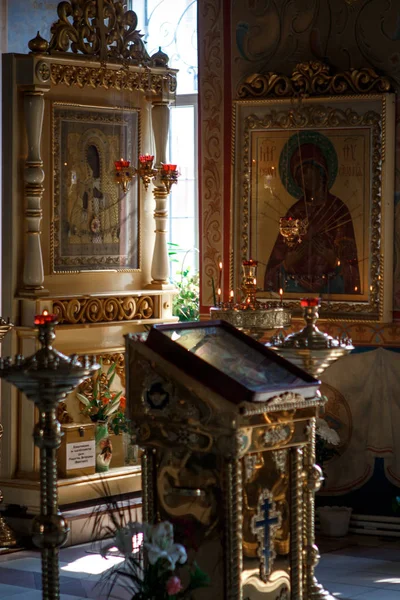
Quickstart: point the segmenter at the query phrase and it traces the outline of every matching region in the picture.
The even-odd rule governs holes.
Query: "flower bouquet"
[[[116,363],[112,363],[106,372],[102,371],[103,363],[100,357],[100,368],[92,378],[86,380],[79,387],[76,396],[83,406],[81,413],[89,417],[96,425],[95,437],[96,445],[96,470],[99,472],[108,471],[112,456],[112,445],[109,436],[109,431],[113,431],[117,435],[121,432],[128,430],[128,421],[125,416],[124,409],[125,411],[126,401],[121,391],[113,391],[112,388],[116,373]]]
[[[116,530],[114,539],[101,548],[101,554],[106,558],[111,548],[115,547],[124,557],[124,561],[108,570],[101,581],[103,587],[107,586],[109,597],[115,585],[120,585],[129,591],[133,600],[189,600],[192,592],[196,589],[209,586],[209,577],[196,564],[188,565],[186,549],[182,545],[174,543],[174,535],[172,523],[164,522],[153,525],[130,522]],[[184,586],[182,582],[182,575],[187,582]],[[182,573],[183,568],[187,573]]]
[[[100,368],[92,378],[87,380],[77,389],[81,390],[75,394],[84,407],[81,412],[90,418],[93,422],[102,421],[108,421],[116,412],[125,408],[125,399],[122,395],[122,391],[116,392],[111,390],[112,385],[116,374],[116,363],[112,363],[106,372],[102,372],[102,361],[100,357]]]

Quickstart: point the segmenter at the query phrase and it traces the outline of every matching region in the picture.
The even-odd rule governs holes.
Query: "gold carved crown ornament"
[[[319,61],[311,61],[297,64],[290,76],[275,72],[255,73],[248,76],[238,85],[237,94],[238,99],[275,97],[276,98],[289,98],[313,96],[329,96],[349,94],[384,93],[392,91],[392,85],[389,78],[378,74],[373,68],[352,69],[332,74],[330,66]]]
[[[54,54],[71,52],[80,55],[98,58],[102,61],[108,61],[125,62],[130,65],[152,67],[166,67],[168,63],[168,56],[160,50],[150,57],[143,41],[143,36],[137,28],[138,21],[136,13],[131,10],[125,10],[124,3],[118,0],[64,0],[57,5],[58,20],[50,27],[51,38],[49,43],[38,34],[28,45],[32,53],[43,53]]]

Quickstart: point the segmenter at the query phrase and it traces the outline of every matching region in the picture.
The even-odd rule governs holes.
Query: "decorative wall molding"
[[[237,95],[239,99],[252,98],[288,98],[316,96],[328,96],[356,94],[386,93],[392,91],[392,86],[390,81],[387,77],[379,76],[373,68],[352,69],[334,74],[332,74],[330,66],[319,61],[311,61],[297,64],[290,77],[280,73],[268,72],[264,74],[256,73],[246,77],[238,86]]]
[[[87,66],[64,64],[55,62],[51,62],[50,67],[50,76],[52,84],[56,85],[63,84],[68,86],[72,86],[111,89],[127,91],[141,91],[153,93],[158,95],[165,91],[173,93],[177,90],[176,73],[172,71],[168,71],[167,73],[159,74],[152,72],[148,69],[139,70],[131,70],[127,68],[113,69],[103,64],[100,68],[95,66]],[[40,65],[47,64],[43,60]]]
[[[212,279],[217,282],[218,274],[218,264],[223,255],[224,177],[224,89],[223,84],[224,80],[223,37],[224,27],[223,0],[217,0],[213,2],[201,2],[199,9],[199,37],[202,41],[199,57],[200,93],[199,97],[201,121],[200,149],[201,163],[200,167],[201,173],[200,207],[201,223],[201,304],[206,305],[212,304]]]
[[[156,297],[151,295],[136,296],[130,296],[86,297],[76,298],[56,299],[52,301],[52,311],[57,317],[59,324],[102,323],[116,321],[146,320],[152,318],[154,314],[154,308]]]

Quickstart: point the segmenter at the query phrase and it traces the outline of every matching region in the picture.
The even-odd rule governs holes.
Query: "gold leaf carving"
[[[118,0],[69,0],[64,0],[57,5],[58,20],[50,27],[51,39],[47,49],[45,40],[35,38],[29,42],[30,49],[34,52],[43,52],[47,50],[50,54],[65,53],[69,52],[99,58],[103,61],[110,60],[122,61],[133,65],[150,66],[166,66],[168,59],[166,55],[159,52],[150,57],[143,41],[143,36],[137,28],[138,22],[136,13],[131,10],[125,11],[123,2]]]
[[[108,68],[103,65],[101,68],[82,66],[51,63],[51,81],[54,85],[63,84],[69,86],[76,86],[83,88],[88,86],[95,89],[101,87],[107,89],[113,89],[131,91],[141,91],[159,94],[163,91],[167,91],[173,94],[176,90],[176,74],[169,71],[163,74],[153,74],[149,69],[141,71],[132,71],[127,68],[116,69]]]
[[[97,361],[101,360],[104,367],[108,367],[115,363],[115,371],[120,379],[123,390],[123,394],[125,394],[126,381],[125,370],[125,354],[122,352],[118,352],[112,353],[97,354],[96,357]],[[89,400],[93,400],[93,377],[84,380],[77,389],[81,393],[85,395]],[[100,373],[99,371],[100,376],[105,383],[107,379],[105,372]],[[82,360],[81,356],[78,360]]]
[[[121,381],[124,390],[126,385],[125,368],[125,354],[121,352],[119,353],[107,354],[103,354],[102,359],[103,365],[108,366],[114,363],[116,364],[115,370]]]
[[[52,310],[60,324],[96,323],[118,321],[145,320],[150,319],[154,313],[154,297],[148,295],[137,297],[132,296],[118,297],[119,296],[63,299],[53,300],[53,305]]]
[[[352,94],[383,93],[390,92],[392,87],[389,79],[378,75],[373,68],[352,69],[332,75],[329,66],[318,61],[297,64],[290,77],[284,75],[271,72],[264,74],[255,73],[247,77],[239,84],[237,92],[238,98],[259,98],[276,97],[280,98],[318,96]]]

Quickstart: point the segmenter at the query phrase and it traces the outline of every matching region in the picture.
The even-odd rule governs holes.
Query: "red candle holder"
[[[157,173],[157,170],[153,168],[154,155],[145,154],[147,155],[139,155],[139,164],[138,173],[143,183],[146,190],[146,192],[150,183]]]
[[[57,315],[49,313],[46,309],[44,309],[42,314],[36,315],[35,314],[34,320],[34,324],[37,325],[44,325],[47,323],[57,323]]]
[[[172,185],[177,182],[179,174],[177,170],[177,165],[169,164],[162,164],[161,169],[160,178],[166,189],[167,193],[169,193]]]
[[[245,260],[242,262],[242,266],[247,266],[245,267],[252,266],[256,266],[258,265],[258,261],[250,258],[249,260]]]
[[[320,305],[320,299],[318,298],[304,298],[300,300],[300,304],[302,308],[315,307],[321,306]]]
[[[139,157],[139,161],[140,165],[148,165],[152,166],[154,159],[154,155],[151,155],[148,154],[144,155],[140,155]]]
[[[115,169],[115,173],[114,180],[118,185],[122,185],[124,194],[128,191],[130,183],[134,176],[136,172],[134,168],[130,166],[131,162],[122,158],[120,160],[114,161]]]
[[[117,171],[121,171],[125,169],[130,167],[130,161],[126,160],[125,160],[121,158],[119,161],[114,161],[115,167]]]

